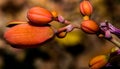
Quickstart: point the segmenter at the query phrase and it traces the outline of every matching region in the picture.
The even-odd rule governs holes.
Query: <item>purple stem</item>
[[[117,28],[110,23],[106,22],[102,22],[101,24],[100,22],[100,27],[101,31],[103,31],[106,35],[106,31],[108,31],[109,29],[110,33],[114,34],[120,38],[120,29],[118,28]]]
[[[115,27],[111,24],[109,23],[110,32],[114,34],[120,38],[120,29]]]

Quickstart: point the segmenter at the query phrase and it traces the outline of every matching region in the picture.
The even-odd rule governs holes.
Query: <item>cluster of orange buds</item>
[[[93,8],[89,0],[85,0],[81,1],[81,2],[79,6],[80,11],[83,16],[83,21],[81,23],[81,29],[85,32],[90,34],[94,34],[98,32],[99,28],[99,27],[95,21],[91,19],[90,18],[91,13],[92,15],[93,9]]]
[[[27,17],[28,18],[30,22],[29,23],[33,24],[31,25],[36,25],[41,26],[46,25],[52,21],[57,21],[61,23],[66,23],[66,20],[61,16],[59,15],[58,17],[58,13],[55,11],[54,10],[50,12],[50,11],[44,8],[40,7],[32,7],[32,8],[28,10]],[[67,32],[58,32],[60,33],[56,33],[56,36],[60,38],[64,38],[66,36]]]
[[[26,16],[27,16],[28,20],[26,21],[12,21],[8,23],[7,27],[10,27],[5,31],[4,36],[5,40],[10,44],[11,44],[11,46],[18,48],[33,48],[37,47],[41,44],[45,42],[51,38],[55,35],[60,38],[61,38],[65,37],[67,33],[68,32],[72,30],[73,27],[70,25],[67,26],[61,29],[58,29],[58,30],[51,26],[49,23],[53,21],[57,21],[61,23],[68,23],[62,16],[58,16],[57,12],[53,11],[51,12],[48,10],[44,8],[40,7],[33,7],[29,9]],[[67,31],[67,32],[63,32],[66,31]]]
[[[10,44],[11,44],[12,47],[19,48],[33,48],[37,47],[41,44],[47,41],[52,38],[55,34],[59,37],[62,36],[62,37],[66,35],[66,34],[57,33],[57,35],[56,32],[57,30],[50,25],[49,23],[54,20],[54,21],[58,21],[61,22],[65,21],[63,17],[57,15],[57,13],[55,11],[51,12],[48,10],[44,8],[40,7],[33,7],[29,9],[27,13],[27,15],[28,21],[17,21],[19,20],[12,21],[7,24],[7,27],[10,27],[5,31],[4,36],[5,40]]]

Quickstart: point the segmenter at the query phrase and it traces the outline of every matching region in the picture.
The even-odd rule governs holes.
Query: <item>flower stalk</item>
[[[116,38],[115,35],[112,35],[112,38],[108,41],[110,41],[114,44],[120,49],[120,41],[118,40],[120,40],[117,36]]]
[[[100,29],[102,33],[104,36],[104,38],[108,40],[114,44],[119,48],[120,48],[120,41],[119,37],[120,33],[120,29],[118,28],[117,28],[107,21],[100,23]]]

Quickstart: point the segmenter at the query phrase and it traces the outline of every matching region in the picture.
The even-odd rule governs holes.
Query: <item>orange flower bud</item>
[[[89,64],[91,69],[99,69],[106,65],[108,60],[108,56],[106,55],[100,55],[95,57],[91,60],[90,60]]]
[[[49,26],[39,26],[41,27],[37,26],[33,26],[29,24],[20,24],[15,26],[14,26],[10,28],[4,33],[4,37],[8,43],[10,43],[13,47],[20,48],[31,48],[38,47],[39,44],[41,44],[49,39],[53,37],[54,33],[53,29]]]
[[[64,38],[66,36],[67,32],[61,32],[57,34],[57,37],[60,38]]]
[[[92,20],[83,20],[81,23],[81,29],[85,32],[91,34],[95,34],[97,31],[98,33],[99,27],[96,22],[95,22]]]
[[[87,15],[87,16],[91,15],[92,11],[93,13],[93,8],[91,4],[88,0],[85,0],[81,2],[79,6],[81,14],[83,15]]]
[[[53,16],[52,13],[49,11],[43,8],[39,7],[34,7],[30,9],[29,8],[27,16],[30,22],[31,23],[35,25],[45,25],[52,21],[53,19],[52,20]]]

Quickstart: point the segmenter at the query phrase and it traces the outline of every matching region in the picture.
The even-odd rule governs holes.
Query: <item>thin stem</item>
[[[112,38],[108,41],[110,41],[114,44],[119,48],[120,48],[120,43],[119,38],[112,34]]]
[[[67,20],[65,20],[63,24],[69,25],[70,23],[71,25],[71,22]]]
[[[60,23],[67,25],[67,26],[61,28],[57,30],[56,34],[57,32],[57,34],[63,32],[70,32],[75,28],[79,28],[80,30],[80,24],[78,23],[72,23],[64,18],[64,17],[60,15],[55,18],[54,19],[54,20],[59,22]]]
[[[70,32],[74,29],[76,28],[80,29],[80,25],[76,23],[73,23],[69,24],[66,26],[58,29],[56,33],[66,32]],[[69,23],[70,23],[70,22],[69,21]]]

